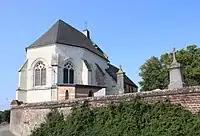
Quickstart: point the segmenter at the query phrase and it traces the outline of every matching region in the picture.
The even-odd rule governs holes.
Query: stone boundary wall
[[[127,100],[128,101],[132,99],[132,98],[139,97],[148,101],[155,101],[160,100],[167,99],[173,104],[180,104],[186,108],[187,109],[194,113],[200,112],[200,86],[195,86],[197,87],[185,87],[185,88],[169,90],[170,89],[160,90],[155,90],[147,92],[141,92],[119,95],[109,95],[100,97],[86,98],[81,98],[68,100],[58,101],[45,102],[35,103],[24,103],[14,100],[11,104],[10,130],[17,136],[25,136],[29,135],[32,129],[42,122],[43,122],[46,115],[50,110],[52,108],[57,108],[61,110],[66,115],[70,114],[71,110],[71,108],[75,105],[79,104],[83,104],[84,102],[88,102],[89,106],[92,107],[96,107],[105,106],[112,103],[117,103],[123,100]]]

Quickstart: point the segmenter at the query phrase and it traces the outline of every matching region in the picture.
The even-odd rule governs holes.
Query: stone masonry
[[[184,80],[183,77],[183,69],[181,64],[177,62],[176,57],[176,51],[174,47],[173,56],[173,60],[169,68],[170,80],[170,84],[168,86],[169,89],[181,88],[185,86],[185,84],[183,80]]]
[[[87,101],[90,107],[94,107],[105,106],[112,103],[117,103],[123,100],[129,100],[136,97],[139,97],[145,100],[150,101],[155,101],[164,99],[168,99],[172,104],[180,104],[187,109],[194,113],[196,113],[200,112],[200,86],[195,86],[197,87],[188,87],[176,89],[156,90],[151,91],[147,92],[142,92],[126,94],[118,95],[111,95],[99,97],[81,98],[68,100],[58,101],[45,102],[39,103],[22,103],[18,101],[14,101],[13,100],[11,109],[10,128],[11,132],[12,132],[17,136],[26,136],[30,134],[31,130],[39,124],[44,121],[44,118],[51,108],[57,108],[62,111],[65,115],[66,116],[70,114],[72,106],[81,104]]]

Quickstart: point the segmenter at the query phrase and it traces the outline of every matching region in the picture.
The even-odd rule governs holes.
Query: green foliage
[[[3,110],[5,111],[0,111],[0,123],[5,122],[10,122],[10,110]]]
[[[118,105],[114,105],[112,104],[106,107],[91,109],[86,105],[79,107],[75,107],[71,115],[64,119],[62,114],[56,110],[50,112],[51,116],[48,115],[46,121],[37,128],[32,132],[31,136],[193,136],[200,135],[200,116],[193,114],[182,107],[178,105],[173,105],[168,102],[158,102],[150,104],[144,101],[136,99],[129,102],[123,102]]]
[[[51,112],[48,113],[46,119],[45,117],[45,122],[40,125],[41,129],[36,129],[34,132],[33,130],[32,136],[60,136],[60,132],[61,133],[63,128],[65,125],[64,117],[62,113],[61,113],[56,109],[52,109]]]
[[[166,89],[169,83],[169,73],[168,68],[170,65],[172,61],[172,54],[166,53],[162,55],[161,54],[160,58],[154,57],[152,57],[148,60],[140,67],[140,72],[139,74],[143,80],[139,82],[142,91],[147,91],[155,89]],[[184,71],[183,73],[184,75],[185,82],[190,86],[199,85],[200,83],[200,48],[199,48],[195,45],[191,45],[186,48],[187,49],[182,49],[177,52],[176,57],[178,62],[182,64]]]

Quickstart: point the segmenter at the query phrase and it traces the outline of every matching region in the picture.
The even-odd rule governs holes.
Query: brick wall
[[[35,103],[28,103],[28,104],[17,102],[19,101],[13,101],[12,104],[11,112],[10,125],[10,130],[15,134],[18,136],[27,136],[33,128],[37,126],[39,124],[44,121],[44,118],[49,111],[50,108],[57,108],[64,112],[65,116],[66,115],[70,114],[71,110],[70,110],[73,105],[81,104],[87,101],[91,107],[94,107],[105,106],[111,103],[116,103],[122,100],[130,100],[131,98],[138,97],[148,101],[155,101],[159,100],[166,99],[170,100],[172,104],[180,104],[186,108],[187,109],[194,113],[200,112],[200,86],[196,86],[198,87],[190,87],[178,89],[170,90],[169,89],[163,90],[155,90],[147,92],[142,92],[120,95],[111,95],[99,97],[89,98],[80,98],[72,100],[56,101],[49,102]]]

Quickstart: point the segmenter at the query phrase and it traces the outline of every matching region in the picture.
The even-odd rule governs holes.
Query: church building
[[[26,58],[25,62],[22,66],[19,71],[19,83],[18,87],[16,91],[16,100],[22,101],[28,103],[33,102],[37,102],[52,101],[70,99],[84,97],[88,97],[109,95],[127,93],[136,92],[138,88],[124,72],[121,67],[118,68],[110,63],[108,57],[100,48],[100,47],[93,42],[90,37],[90,33],[87,29],[82,32],[71,26],[62,20],[58,20],[51,28],[32,44],[26,48]]]

